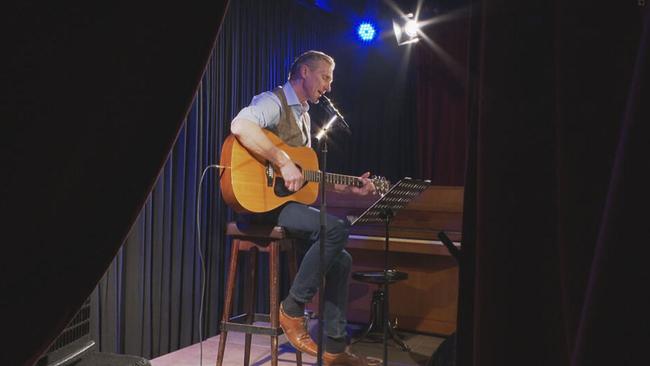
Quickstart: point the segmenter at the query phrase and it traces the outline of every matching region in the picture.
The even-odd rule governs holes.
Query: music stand
[[[387,343],[389,331],[394,336],[392,329],[389,330],[389,313],[388,307],[389,303],[389,298],[388,287],[389,283],[398,280],[400,275],[404,280],[407,274],[393,270],[388,269],[388,257],[390,236],[389,235],[389,227],[391,219],[396,215],[397,211],[403,208],[428,187],[432,184],[429,180],[418,180],[406,177],[390,188],[388,192],[382,196],[363,213],[358,217],[351,221],[351,226],[359,224],[385,224],[384,268],[383,273],[379,273],[380,281],[375,282],[382,285],[384,294],[383,299],[383,365],[387,365]]]

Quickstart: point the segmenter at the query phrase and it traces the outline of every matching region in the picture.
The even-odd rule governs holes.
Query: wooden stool
[[[262,334],[271,336],[271,365],[278,366],[278,336],[283,333],[279,325],[279,301],[280,251],[286,251],[288,255],[290,277],[294,279],[296,272],[296,257],[292,239],[288,238],[283,228],[277,226],[245,225],[230,222],[227,226],[226,234],[232,238],[232,246],[230,264],[227,281],[225,304],[221,324],[221,333],[216,366],[221,366],[223,361],[228,331],[236,331],[245,333],[245,346],[244,365],[249,366],[250,351],[252,334]],[[270,314],[255,313],[254,311],[257,283],[257,259],[259,251],[269,252],[270,270]],[[233,299],[238,263],[239,251],[249,251],[250,271],[248,275],[248,287],[245,302],[246,313],[231,317]],[[296,350],[297,365],[302,365],[301,352]],[[270,322],[270,326],[263,326],[252,324],[257,321]]]

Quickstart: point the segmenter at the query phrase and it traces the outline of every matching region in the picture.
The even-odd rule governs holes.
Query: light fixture
[[[373,23],[368,21],[365,21],[360,24],[357,28],[357,35],[361,41],[366,42],[370,42],[375,39],[376,33],[377,35],[376,29]]]
[[[393,20],[393,28],[398,45],[403,45],[418,42],[419,40],[418,34],[419,30],[419,26],[417,21],[414,17],[412,13],[406,15],[407,19],[403,25]]]

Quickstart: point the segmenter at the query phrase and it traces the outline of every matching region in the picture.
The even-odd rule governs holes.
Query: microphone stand
[[[320,211],[319,262],[320,288],[318,308],[318,342],[317,365],[322,366],[322,361],[324,346],[324,329],[323,324],[325,289],[326,284],[325,271],[325,242],[327,230],[327,214],[326,191],[325,187],[326,181],[328,142],[328,134],[334,122],[338,119],[338,115],[335,114],[324,126],[319,132],[316,137],[319,143],[320,161],[321,172],[320,179]]]
[[[324,310],[324,296],[326,283],[325,274],[325,239],[327,231],[327,211],[325,183],[326,168],[328,147],[327,146],[327,132],[319,139],[321,162],[320,193],[321,197],[320,204],[320,233],[319,238],[320,242],[319,253],[319,263],[320,289],[318,309],[318,342],[317,365],[322,366],[324,338],[323,316]]]

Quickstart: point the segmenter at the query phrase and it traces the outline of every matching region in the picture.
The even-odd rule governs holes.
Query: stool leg
[[[248,290],[246,310],[247,314],[247,324],[253,324],[255,316],[255,310],[257,286],[258,247],[252,247],[249,252],[249,263],[248,282],[249,286]],[[251,333],[245,333],[245,343],[244,366],[249,366],[252,335]]]
[[[400,347],[402,351],[406,351],[404,352],[410,351],[410,346],[404,342],[399,334],[398,335],[389,319],[388,321],[388,329],[389,335],[394,341]]]
[[[270,314],[271,326],[275,329],[279,328],[279,241],[273,241],[270,245],[270,292]],[[278,336],[274,334],[271,338],[271,366],[278,366]]]
[[[290,248],[287,253],[288,259],[289,276],[292,283],[297,273],[297,259],[296,250],[292,243]],[[296,350],[296,360],[298,366],[302,366],[302,353],[298,350]]]
[[[363,330],[360,336],[350,342],[353,344],[363,340],[367,337],[372,333],[377,331],[375,328],[380,326],[378,319],[379,314],[382,314],[379,308],[378,308],[382,302],[383,295],[382,291],[378,289],[373,292],[370,314],[370,319],[368,324]]]
[[[223,323],[229,321],[231,314],[233,298],[237,269],[239,250],[239,239],[233,239],[232,244],[230,266],[228,275],[226,292],[226,296],[222,318],[222,331],[220,337],[216,366],[222,366],[224,355],[227,336],[227,331],[223,330]]]

